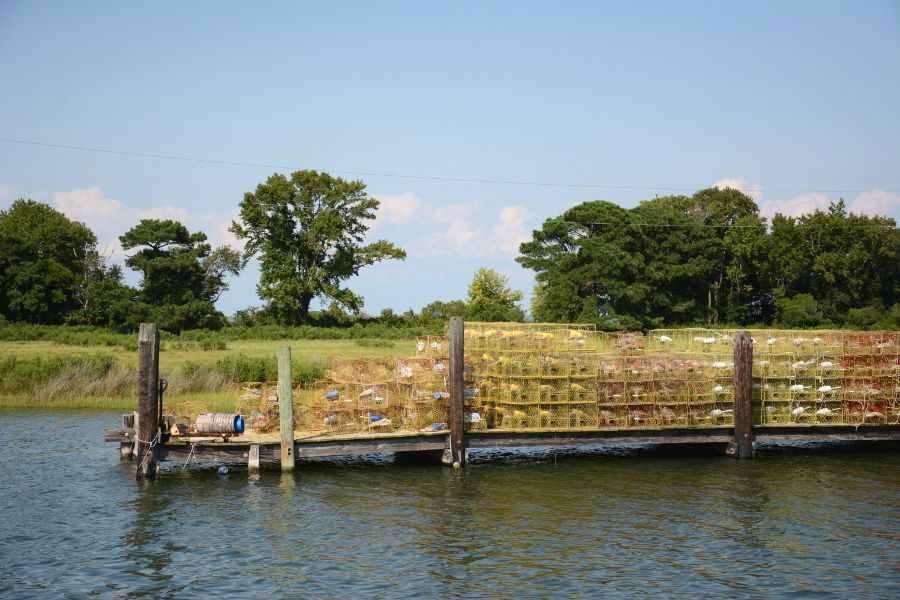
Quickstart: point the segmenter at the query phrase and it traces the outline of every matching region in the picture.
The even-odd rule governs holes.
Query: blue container
[[[236,415],[234,421],[234,429],[236,433],[241,434],[245,431],[245,422],[243,417],[239,415]]]

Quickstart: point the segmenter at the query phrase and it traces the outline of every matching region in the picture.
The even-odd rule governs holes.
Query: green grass
[[[276,353],[279,345],[291,346],[294,379],[309,381],[322,378],[328,357],[349,357],[412,356],[415,349],[413,340],[347,339],[340,340],[229,340],[226,349],[202,350],[195,345],[163,343],[160,355],[160,375],[168,380],[169,386],[165,396],[165,404],[188,414],[217,410],[234,410],[236,401],[235,382],[254,380],[274,380],[276,376]],[[136,406],[137,384],[137,353],[120,346],[83,346],[47,340],[31,341],[4,341],[0,342],[0,407],[60,408],[134,410]]]

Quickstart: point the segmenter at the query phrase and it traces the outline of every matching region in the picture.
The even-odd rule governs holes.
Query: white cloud
[[[887,216],[896,218],[900,218],[900,194],[877,189],[860,194],[849,203],[848,208],[850,212],[865,214],[871,216]]]
[[[523,206],[512,205],[503,207],[500,212],[497,224],[493,226],[494,242],[499,250],[506,253],[514,254],[518,252],[520,244],[530,240],[531,236],[525,225],[525,221],[534,215]]]
[[[104,249],[104,253],[121,259],[124,255],[118,237],[136,222],[136,211],[114,198],[108,197],[99,186],[87,187],[65,192],[54,192],[52,195],[56,208],[73,220],[83,222],[97,235],[99,248]]]
[[[431,256],[456,256],[468,258],[507,257],[515,256],[521,243],[530,239],[530,231],[526,223],[534,215],[523,206],[513,205],[504,206],[497,211],[484,207],[479,200],[475,199],[465,203],[442,206],[429,211],[431,226],[437,226],[438,231],[422,235],[409,246],[413,252]],[[420,219],[415,223],[418,230],[429,227],[428,220]]]
[[[830,200],[822,194],[811,192],[781,200],[767,200],[760,203],[760,211],[762,215],[768,218],[772,217],[777,213],[790,217],[798,217],[802,215],[811,213],[817,210],[827,210]]]
[[[72,219],[85,223],[98,236],[98,245],[106,253],[118,259],[125,258],[118,237],[135,225],[142,219],[171,219],[181,222],[192,231],[204,231],[209,237],[209,242],[215,246],[226,244],[239,248],[244,247],[228,229],[232,220],[239,218],[239,211],[236,207],[231,213],[207,213],[194,215],[184,208],[168,205],[144,209],[137,209],[106,195],[100,187],[94,186],[70,191],[54,192],[52,196],[55,207]]]
[[[761,214],[769,219],[777,213],[794,218],[820,210],[826,212],[831,202],[838,199],[825,197],[822,193],[810,192],[780,200],[767,200],[760,203]],[[872,216],[879,215],[900,218],[900,195],[884,190],[873,190],[858,195],[847,204],[848,212],[860,213]]]
[[[0,183],[0,202],[5,202],[14,200],[18,195],[15,187],[11,185]]]
[[[433,236],[429,236],[429,246],[434,254],[451,254],[459,252],[466,254],[478,252],[477,248],[483,244],[482,233],[483,227],[473,222],[477,220],[480,204],[477,199],[466,203],[439,207],[433,211],[432,218],[435,223],[446,226],[444,232]]]
[[[409,221],[415,214],[422,205],[422,200],[415,194],[410,192],[400,195],[394,195],[374,196],[380,203],[373,223],[370,229],[374,229],[385,223],[392,224],[401,224]]]
[[[161,206],[145,210],[136,212],[137,220],[146,219],[173,220],[185,223],[190,221],[191,217],[187,210],[178,207],[170,206]]]
[[[730,188],[742,191],[753,199],[758,203],[762,200],[763,190],[759,184],[755,184],[748,186],[748,181],[743,177],[736,177],[732,178],[723,178],[713,183],[712,186],[721,189]]]

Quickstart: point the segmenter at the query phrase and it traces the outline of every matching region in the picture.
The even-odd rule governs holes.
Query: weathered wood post
[[[734,353],[734,439],[727,453],[738,459],[749,459],[753,457],[752,433],[752,374],[753,356],[752,339],[749,332],[740,332],[735,335]]]
[[[130,442],[124,442],[120,443],[120,458],[123,460],[130,460],[134,458],[135,446],[134,441]],[[137,413],[134,412],[122,415],[122,428],[130,428],[137,432],[138,428],[136,425]]]
[[[248,474],[254,474],[259,472],[260,468],[260,447],[257,443],[250,446],[248,454]]]
[[[154,479],[157,469],[157,448],[159,441],[159,412],[158,408],[159,376],[159,331],[156,323],[141,323],[139,333],[138,362],[139,376],[138,423],[136,449],[136,460],[137,464],[136,475],[138,479]]]
[[[294,434],[293,397],[291,363],[291,352],[289,346],[280,346],[277,353],[278,361],[278,390],[281,446],[280,451],[280,458],[282,471],[293,471],[295,462],[294,457]]]
[[[449,382],[450,404],[449,410],[450,448],[450,463],[460,467],[464,466],[466,461],[465,450],[464,389],[464,321],[462,317],[451,317],[449,327]]]

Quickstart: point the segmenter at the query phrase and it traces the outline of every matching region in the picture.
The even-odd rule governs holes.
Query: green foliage
[[[509,278],[490,268],[482,268],[477,269],[468,288],[468,299],[466,305],[466,314],[471,320],[480,321],[495,322],[499,321],[506,322],[516,321],[521,322],[524,318],[524,312],[517,304],[523,297],[522,291],[510,289],[508,285]]]
[[[245,257],[259,256],[261,275],[258,291],[260,297],[267,301],[281,323],[293,325],[307,324],[310,319],[310,304],[314,298],[323,298],[354,313],[361,308],[363,299],[341,284],[346,280],[357,274],[362,267],[389,259],[404,259],[406,255],[403,250],[384,240],[363,244],[365,234],[379,204],[377,200],[366,195],[362,181],[348,181],[311,170],[295,171],[289,179],[279,174],[272,175],[253,192],[246,193],[240,204],[240,223],[234,221],[231,231],[241,238],[247,240]]]
[[[141,323],[150,320],[151,307],[137,300],[138,291],[122,283],[122,270],[117,264],[110,267],[98,269],[84,290],[82,306],[68,316],[67,322],[76,325],[89,325],[114,328],[120,331],[135,331]]]
[[[900,233],[893,219],[847,213],[844,201],[840,200],[830,205],[827,211],[819,210],[795,219],[777,215],[773,217],[769,258],[770,281],[775,294],[788,297],[809,293],[819,304],[823,318],[841,323],[850,310],[881,305],[890,306],[900,300]]]
[[[9,320],[36,323],[61,323],[68,313],[77,307],[88,252],[95,251],[96,237],[85,225],[70,220],[61,213],[47,205],[29,200],[19,199],[6,211],[0,211],[0,312]]]
[[[113,332],[109,330],[86,326],[62,326],[34,325],[22,323],[0,323],[0,341],[50,341],[62,344],[80,346],[117,347],[130,351],[137,351],[137,335],[125,335]]]
[[[775,302],[777,323],[781,327],[792,328],[815,327],[822,322],[821,308],[812,295],[808,294],[799,294],[791,298],[780,298]]]
[[[106,354],[99,354],[88,357],[59,357],[46,359],[39,357],[24,359],[13,357],[0,360],[0,394],[32,394],[46,387],[50,381],[75,374],[80,374],[82,380],[103,379],[112,371],[119,368],[114,358]],[[79,393],[76,388],[72,393]]]
[[[364,347],[392,348],[396,347],[394,343],[388,340],[363,338],[364,339],[358,339],[354,342],[357,346]]]
[[[452,316],[468,318],[467,307],[466,302],[462,300],[453,300],[448,302],[440,301],[431,302],[422,309],[420,315],[423,324],[435,324],[444,325]]]
[[[630,211],[605,201],[583,203],[567,211],[562,216],[547,220],[541,230],[535,232],[533,241],[521,245],[518,263],[535,270],[540,293],[532,315],[539,321],[592,322],[605,329],[636,328],[695,322],[705,317],[707,288],[703,283],[713,275],[719,245],[712,228],[685,214],[674,201],[647,202]]]
[[[178,333],[185,329],[198,328],[217,329],[225,324],[224,316],[215,309],[214,302],[226,287],[225,278],[228,273],[237,274],[243,266],[237,252],[225,246],[214,251],[206,242],[207,236],[203,232],[190,233],[183,224],[170,220],[145,219],[120,237],[123,248],[127,250],[138,248],[137,252],[125,259],[126,265],[143,274],[139,299],[145,308],[128,305],[122,290],[112,290],[113,294],[119,293],[113,300],[125,313],[124,318],[130,323],[135,316],[158,323],[162,329]]]
[[[842,200],[827,209],[797,218],[775,215],[769,233],[754,201],[737,190],[710,188],[688,196],[669,196],[646,201],[630,210],[602,201],[580,204],[559,217],[547,220],[531,241],[521,245],[519,263],[536,271],[535,293],[532,302],[532,315],[540,321],[595,322],[603,329],[644,328],[727,321],[738,325],[777,323],[794,328],[846,323],[861,327],[885,326],[894,320],[881,306],[894,306],[900,298],[900,233],[893,219],[848,214]]]
[[[223,374],[229,381],[236,382],[273,381],[277,380],[277,361],[275,357],[266,358],[237,355],[221,359],[215,363],[213,370]],[[292,375],[294,380],[306,383],[315,381],[324,377],[324,365],[321,363],[292,361]]]

